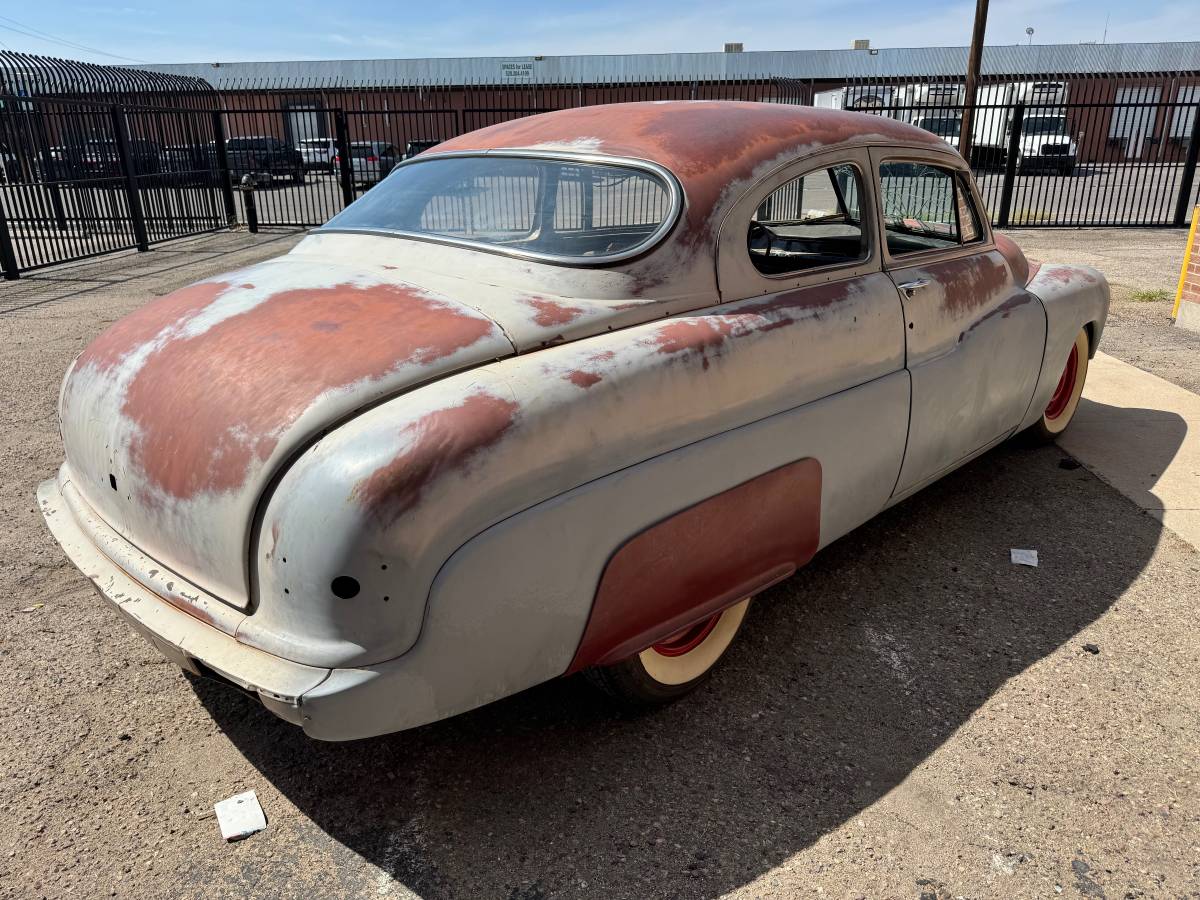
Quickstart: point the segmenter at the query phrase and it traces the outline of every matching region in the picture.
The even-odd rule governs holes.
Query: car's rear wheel
[[[1031,435],[1044,441],[1051,441],[1064,431],[1070,423],[1077,409],[1087,373],[1089,357],[1089,341],[1086,329],[1081,329],[1072,345],[1055,390],[1039,421],[1030,429]]]
[[[613,665],[594,667],[584,672],[588,680],[609,696],[627,705],[644,707],[669,703],[692,691],[708,677],[734,640],[745,616],[750,600],[746,599],[649,647],[637,654]]]

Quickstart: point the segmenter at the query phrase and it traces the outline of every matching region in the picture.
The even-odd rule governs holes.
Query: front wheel
[[[1077,409],[1087,373],[1089,357],[1089,342],[1086,329],[1081,329],[1077,335],[1055,390],[1041,417],[1029,430],[1031,436],[1044,441],[1052,441],[1067,428]]]
[[[661,705],[672,702],[693,690],[707,678],[737,635],[751,599],[746,599],[649,647],[637,654],[613,665],[594,667],[585,671],[585,676],[592,684],[611,697],[630,706],[641,707]]]

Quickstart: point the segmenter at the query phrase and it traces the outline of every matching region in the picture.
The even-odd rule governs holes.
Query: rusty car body
[[[518,119],[456,138],[399,165],[381,184],[283,256],[184,288],[115,323],[74,360],[59,397],[65,464],[38,492],[43,515],[66,553],[139,632],[184,669],[234,682],[317,739],[351,739],[431,723],[571,672],[609,673],[659,647],[661,658],[702,656],[702,675],[729,642],[749,597],[794,572],[823,547],[929,483],[1026,428],[1052,435],[1068,422],[1107,315],[1108,285],[1088,267],[1028,263],[1014,243],[992,232],[965,162],[936,135],[886,118],[840,111],[740,102],[668,102],[589,107]]]

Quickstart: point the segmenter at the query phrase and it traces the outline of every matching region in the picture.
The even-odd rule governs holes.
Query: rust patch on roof
[[[138,427],[129,453],[151,485],[176,498],[236,489],[244,482],[253,463],[266,460],[285,431],[323,392],[382,377],[403,363],[428,364],[498,332],[493,322],[481,315],[404,286],[385,284],[363,287],[346,284],[333,287],[282,291],[247,311],[227,318],[199,335],[171,340],[150,356],[129,385],[122,410]]]
[[[538,297],[530,297],[525,302],[535,309],[534,321],[538,326],[549,327],[569,324],[577,319],[586,312],[583,308],[560,303],[546,298]]]
[[[408,443],[408,449],[355,486],[351,495],[384,526],[390,526],[419,503],[424,493],[435,480],[448,473],[467,471],[483,452],[497,443],[514,424],[519,408],[516,402],[480,392],[468,395],[460,405],[430,412],[403,428],[400,437]]]

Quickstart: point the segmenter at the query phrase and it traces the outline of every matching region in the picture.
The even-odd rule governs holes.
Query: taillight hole
[[[334,595],[342,599],[348,599],[352,598],[358,594],[360,590],[360,586],[357,580],[349,576],[338,576],[331,582],[331,589]]]

